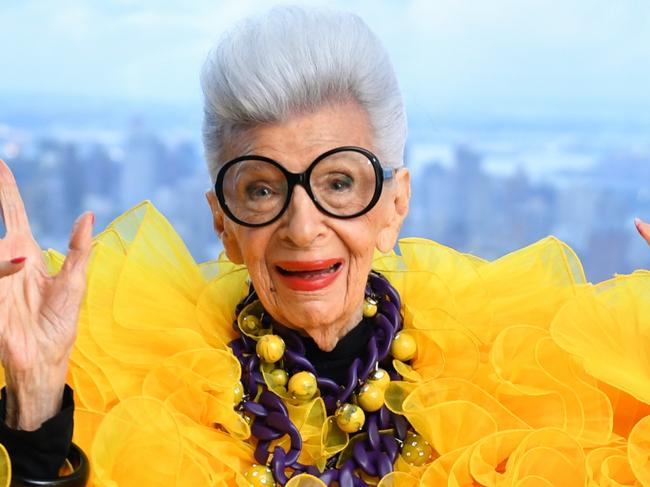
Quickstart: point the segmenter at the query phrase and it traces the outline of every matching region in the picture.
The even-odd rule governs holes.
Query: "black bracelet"
[[[11,487],[85,487],[87,483],[90,472],[89,460],[84,452],[76,445],[72,443],[66,460],[69,462],[72,472],[66,475],[49,480],[47,479],[30,479],[25,477],[15,476],[12,475]]]

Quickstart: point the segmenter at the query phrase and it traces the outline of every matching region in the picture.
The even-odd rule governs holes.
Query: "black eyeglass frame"
[[[215,183],[215,193],[222,208],[228,217],[238,224],[249,227],[260,227],[268,225],[276,221],[284,214],[290,203],[295,186],[299,185],[303,187],[316,207],[323,213],[336,219],[350,219],[358,217],[370,211],[378,202],[382,192],[384,181],[393,179],[396,168],[384,168],[377,157],[370,151],[364,148],[355,146],[341,146],[329,150],[318,156],[303,173],[293,173],[274,160],[265,156],[255,155],[240,156],[225,163],[219,171]],[[359,212],[349,215],[339,215],[332,213],[320,205],[312,190],[309,182],[311,174],[315,166],[322,160],[336,153],[347,151],[356,152],[365,156],[372,164],[375,174],[375,188],[373,196],[367,206]],[[283,206],[273,218],[263,223],[249,223],[241,220],[234,215],[226,203],[223,187],[223,182],[228,169],[232,166],[242,161],[251,161],[249,160],[266,162],[278,168],[283,174],[288,184],[286,200]]]

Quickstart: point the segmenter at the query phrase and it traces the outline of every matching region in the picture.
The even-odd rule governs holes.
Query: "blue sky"
[[[647,121],[650,108],[650,3],[646,0],[440,0],[384,1],[358,0],[327,2],[360,14],[382,38],[393,58],[410,110],[426,107],[426,113],[480,113],[493,116],[549,115],[641,118]],[[9,96],[15,94],[47,100],[63,96],[119,98],[199,104],[198,72],[204,56],[225,29],[241,17],[267,9],[275,3],[257,0],[218,1],[122,0],[83,1],[61,0],[3,0],[0,9],[0,95]],[[324,4],[318,1],[308,1],[303,4]]]

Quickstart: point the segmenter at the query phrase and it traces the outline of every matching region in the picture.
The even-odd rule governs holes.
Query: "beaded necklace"
[[[371,320],[373,329],[364,353],[353,360],[349,368],[346,382],[341,385],[326,377],[319,377],[314,366],[305,356],[304,343],[297,332],[275,322],[262,306],[254,290],[236,307],[237,317],[233,325],[241,336],[228,344],[241,364],[243,390],[236,400],[239,411],[251,422],[251,433],[257,440],[254,456],[257,463],[244,475],[253,486],[283,485],[293,476],[304,472],[317,477],[328,485],[335,481],[342,487],[367,487],[366,477],[380,478],[391,472],[399,453],[408,463],[419,465],[430,459],[433,452],[430,446],[412,430],[404,417],[390,411],[384,403],[384,393],[391,380],[402,379],[392,366],[392,359],[410,361],[416,353],[415,339],[402,329],[401,305],[398,293],[382,275],[373,272],[368,276],[363,309],[364,320]],[[285,402],[300,404],[308,402],[320,394],[328,416],[328,428],[350,437],[346,448],[331,456],[321,468],[301,463],[302,439],[297,427],[291,420]],[[290,448],[286,451],[275,443],[287,434],[290,440]]]

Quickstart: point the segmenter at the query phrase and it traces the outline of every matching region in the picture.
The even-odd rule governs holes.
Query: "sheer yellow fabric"
[[[376,254],[373,266],[389,278],[402,296],[405,325],[418,340],[418,352],[410,364],[394,361],[404,379],[392,382],[385,395],[390,410],[406,416],[413,427],[436,449],[432,462],[416,468],[398,456],[394,472],[376,482],[380,486],[601,486],[650,484],[650,272],[639,272],[595,285],[586,283],[579,260],[564,243],[549,237],[490,263],[423,239],[402,239],[398,253]],[[243,473],[254,463],[249,423],[233,409],[234,387],[240,378],[240,366],[226,345],[233,337],[234,308],[248,290],[247,271],[224,258],[197,265],[172,227],[149,202],[129,210],[95,238],[86,296],[80,316],[77,341],[71,359],[68,381],[76,392],[75,440],[89,455],[93,468],[92,483],[98,486],[196,485],[247,486]],[[286,397],[290,415],[304,439],[301,461],[323,467],[327,458],[338,452],[348,456],[353,441],[328,417],[320,397],[301,404]],[[313,476],[301,475],[288,482],[289,487],[317,487],[325,485]],[[51,273],[56,273],[64,260],[61,254],[49,250],[45,255]],[[288,448],[286,437],[276,443]]]
[[[2,444],[0,444],[0,487],[9,487],[11,479],[11,464],[9,456],[6,450]]]

